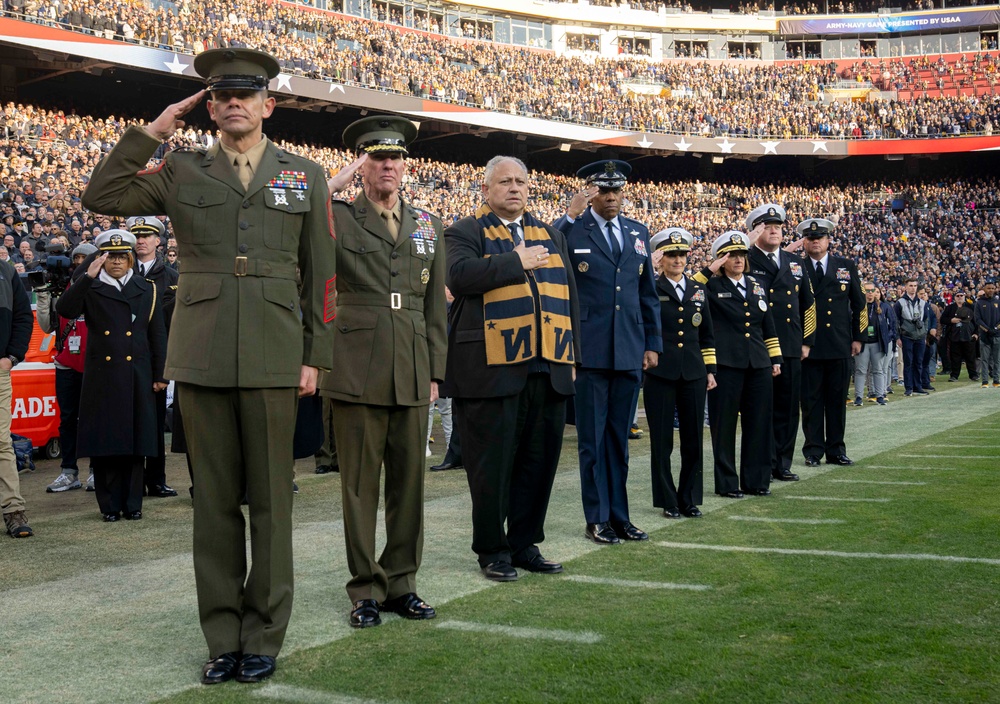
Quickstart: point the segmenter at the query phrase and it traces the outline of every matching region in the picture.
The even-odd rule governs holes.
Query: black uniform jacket
[[[448,257],[447,284],[455,298],[449,314],[450,327],[446,377],[441,396],[456,398],[486,398],[507,396],[519,393],[526,383],[530,361],[517,365],[488,366],[484,330],[483,294],[496,288],[523,281],[526,275],[516,252],[483,258],[484,235],[475,217],[466,217],[451,226],[444,232]],[[580,360],[579,322],[579,306],[575,282],[564,235],[553,227],[540,223],[546,228],[552,241],[559,251],[567,270],[573,330],[574,359]],[[567,396],[575,394],[571,364],[550,364],[550,383],[556,392]]]
[[[153,382],[163,381],[166,335],[161,307],[150,282],[134,274],[122,290],[85,275],[80,277],[59,299],[56,306],[58,313],[65,318],[73,319],[83,314],[89,330],[81,394],[78,434],[78,453],[86,457],[119,455],[156,456],[158,427]]]
[[[695,275],[695,280],[706,282],[715,337],[717,364],[740,369],[768,367],[782,362],[782,353],[777,337],[770,308],[762,285],[749,275],[744,276],[748,290],[745,299],[731,280],[725,276],[713,276],[707,268]]]
[[[662,275],[655,284],[659,298],[663,349],[656,367],[649,369],[645,373],[667,380],[693,380],[707,377],[707,373],[716,373],[716,356],[714,331],[706,287],[690,278],[686,279],[683,300],[679,300],[673,282]]]
[[[808,358],[814,360],[851,358],[851,342],[861,340],[862,332],[868,330],[867,307],[856,265],[853,261],[829,254],[827,267],[822,278],[818,280],[812,279],[816,304],[817,328],[816,340]],[[816,277],[813,262],[806,261],[807,270],[809,277]]]
[[[816,307],[811,282],[804,261],[797,255],[782,251],[780,255],[780,268],[775,268],[766,254],[756,247],[750,247],[749,272],[766,290],[778,338],[784,356],[800,357],[802,345],[811,346],[815,343],[816,327]]]

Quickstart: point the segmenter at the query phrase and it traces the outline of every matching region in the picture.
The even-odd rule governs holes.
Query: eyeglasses
[[[874,293],[875,291],[875,289],[873,288],[872,288],[865,289],[865,292],[868,293]]]

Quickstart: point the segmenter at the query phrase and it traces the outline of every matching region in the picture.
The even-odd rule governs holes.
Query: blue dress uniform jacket
[[[706,378],[707,373],[716,373],[715,337],[706,286],[687,277],[683,300],[678,300],[676,290],[671,281],[662,275],[656,283],[660,304],[660,315],[663,343],[663,350],[656,367],[646,370],[646,374],[668,380],[693,380]]]
[[[649,256],[649,233],[645,225],[621,215],[617,217],[623,241],[621,258],[615,263],[605,235],[589,209],[572,223],[564,215],[553,224],[566,236],[570,259],[575,275],[580,298],[581,340],[581,359],[577,361],[582,367],[598,369],[631,370],[641,369],[644,351],[663,351],[655,283]]]
[[[812,278],[816,305],[817,334],[809,360],[837,359],[847,359],[851,357],[851,342],[861,342],[861,333],[868,328],[866,303],[856,265],[853,261],[829,254],[828,265],[821,280],[815,280],[815,268],[812,261],[806,261],[807,271]]]
[[[816,329],[816,312],[813,291],[805,263],[800,257],[784,251],[780,252],[780,268],[775,268],[765,253],[755,246],[749,249],[749,272],[764,288],[767,293],[775,327],[783,355],[787,357],[799,357],[803,344],[810,347],[814,344]]]

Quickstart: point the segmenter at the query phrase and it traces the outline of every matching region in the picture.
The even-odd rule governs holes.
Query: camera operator
[[[135,272],[155,285],[158,305],[162,306],[166,330],[168,335],[173,311],[179,275],[176,270],[167,266],[156,250],[166,232],[163,222],[154,216],[137,216],[127,219],[126,229],[136,237],[135,251],[136,257]],[[165,452],[164,431],[166,416],[166,388],[156,393],[157,431],[157,455],[146,457],[144,461],[143,479],[146,497],[160,498],[177,496],[177,491],[167,485],[165,475]]]
[[[54,309],[55,301],[69,285],[71,276],[79,276],[83,270],[79,268],[88,255],[97,252],[97,247],[86,243],[77,246],[72,252],[72,258],[64,276],[35,289],[38,326],[46,333],[56,333],[55,386],[57,401],[60,411],[59,433],[61,450],[61,474],[45,488],[47,493],[57,493],[81,488],[77,458],[77,429],[87,336],[87,328],[83,316],[70,320],[58,316]],[[94,491],[94,479],[92,465],[86,484],[87,491]],[[50,257],[50,264],[56,264],[56,256]]]

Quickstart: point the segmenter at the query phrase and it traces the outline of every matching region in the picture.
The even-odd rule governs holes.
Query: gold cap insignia
[[[120,246],[123,241],[121,235],[115,234],[110,236],[110,243],[114,246]]]

